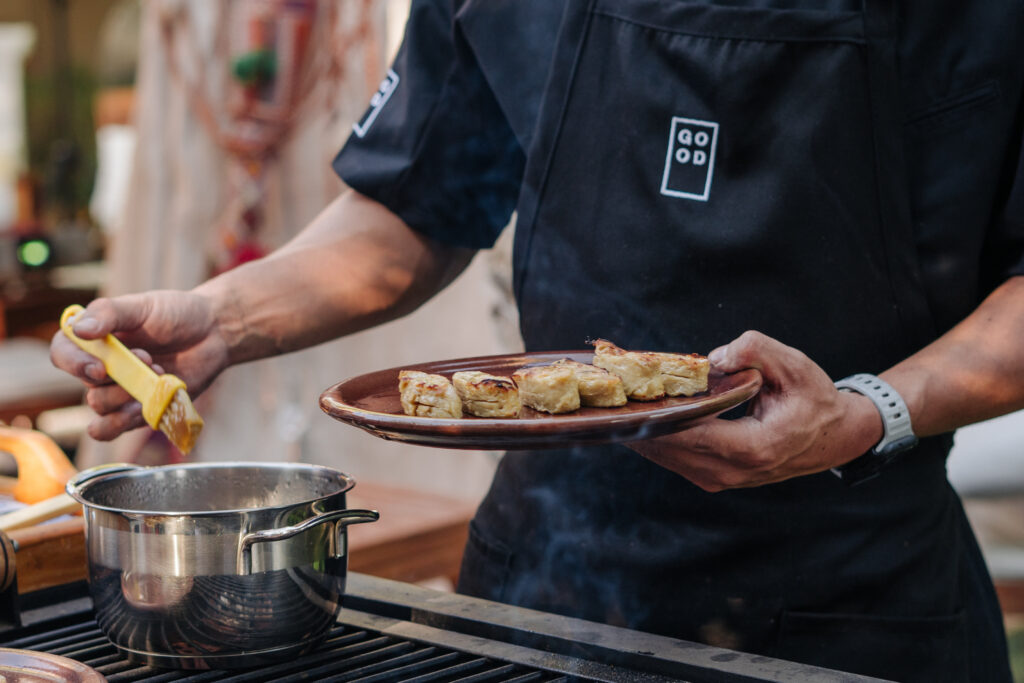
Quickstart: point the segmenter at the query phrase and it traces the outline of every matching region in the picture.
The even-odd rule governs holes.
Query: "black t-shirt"
[[[484,3],[459,0],[414,0],[403,44],[385,82],[386,96],[379,95],[334,163],[335,170],[350,186],[388,206],[412,227],[444,243],[475,248],[489,248],[508,221],[520,198],[524,162],[531,147],[566,0],[525,0]],[[906,0],[900,5],[898,53],[901,108],[890,113],[901,121],[917,257],[938,330],[945,330],[964,317],[985,294],[1009,276],[1024,274],[1024,162],[1022,155],[1024,58],[1019,42],[1021,6],[1011,0],[977,3]],[[808,0],[778,3],[753,1],[721,4],[841,11],[861,5],[849,0]],[[608,84],[608,98],[616,98],[615,84]]]

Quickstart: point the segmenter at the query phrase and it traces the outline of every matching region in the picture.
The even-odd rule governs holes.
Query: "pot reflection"
[[[301,654],[316,647],[336,617],[344,590],[344,573],[330,565],[325,573],[308,566],[243,576],[161,577],[150,575],[139,576],[113,569],[94,567],[89,580],[94,602],[103,609],[97,609],[97,621],[110,640],[133,658],[153,665],[192,669],[216,668],[238,664],[243,656],[247,665]],[[155,643],[159,643],[159,653],[153,652]]]
[[[140,609],[170,609],[179,602],[191,591],[193,584],[193,578],[188,576],[163,576],[125,571],[121,577],[121,591],[125,601],[133,607]]]

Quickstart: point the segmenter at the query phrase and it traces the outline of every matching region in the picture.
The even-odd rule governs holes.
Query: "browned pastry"
[[[604,369],[620,377],[623,383],[625,393],[629,399],[644,401],[656,400],[664,397],[665,391],[660,369],[660,362],[653,354],[646,352],[631,352],[620,348],[610,341],[599,339],[591,343],[595,346],[594,365]]]
[[[536,410],[556,414],[576,411],[580,406],[579,384],[575,374],[570,368],[550,365],[521,368],[511,375],[519,390],[519,396],[522,404]]]
[[[404,370],[399,372],[399,382],[400,400],[405,414],[412,416],[438,418],[462,418],[461,402],[452,383],[445,376],[417,371]]]
[[[519,415],[521,404],[518,389],[510,378],[497,376],[478,371],[461,371],[453,374],[452,380],[465,412],[479,417],[500,418],[513,418]]]
[[[659,367],[665,391],[668,396],[691,396],[707,390],[710,363],[707,357],[697,354],[683,354],[652,352],[653,356],[659,361]]]
[[[555,361],[552,365],[567,367],[572,370],[577,378],[581,404],[585,406],[598,407],[617,407],[627,404],[627,399],[622,380],[616,375],[604,369],[566,358]]]

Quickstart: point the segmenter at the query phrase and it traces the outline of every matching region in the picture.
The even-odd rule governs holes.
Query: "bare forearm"
[[[400,219],[378,203],[351,191],[335,200],[295,239],[268,257],[236,269],[199,286],[195,291],[212,299],[220,331],[228,347],[232,364],[304,348],[388,321],[412,311],[457,276],[472,257],[472,251],[442,247],[408,228]]]
[[[1024,277],[1016,277],[1007,281],[984,301],[974,313],[931,345],[881,375],[901,393],[909,407],[915,432],[922,436],[947,432],[968,424],[1024,408]]]

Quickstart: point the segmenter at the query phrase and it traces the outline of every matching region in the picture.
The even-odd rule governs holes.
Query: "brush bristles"
[[[160,429],[183,454],[189,453],[192,449],[197,438],[203,427],[203,421],[194,407],[186,392],[180,388],[161,417],[159,424]]]

